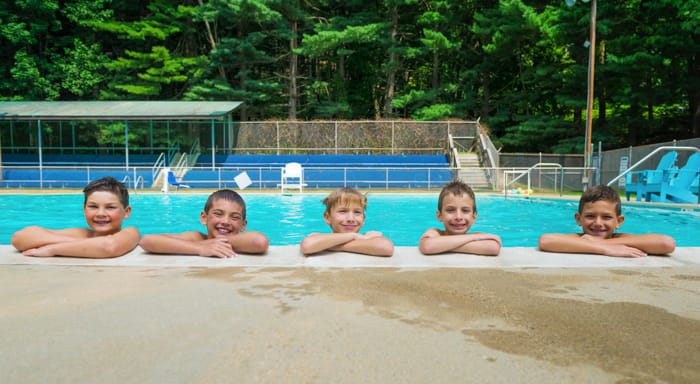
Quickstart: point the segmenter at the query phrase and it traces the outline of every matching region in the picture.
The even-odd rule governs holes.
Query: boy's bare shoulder
[[[443,236],[445,232],[437,228],[429,228],[423,233],[421,237],[436,237]]]

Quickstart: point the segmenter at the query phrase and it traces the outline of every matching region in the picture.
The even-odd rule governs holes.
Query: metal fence
[[[406,167],[304,167],[304,178],[305,188],[310,190],[349,186],[365,189],[377,189],[381,190],[400,189],[422,191],[438,190],[458,174],[457,168]],[[123,182],[136,193],[143,191],[160,191],[164,188],[161,172],[150,167],[60,166],[45,166],[41,168],[25,166],[4,166],[3,171],[7,177],[0,181],[0,188],[80,189],[94,179],[106,176],[111,176]],[[522,167],[500,167],[498,168],[482,168],[494,181],[493,187],[481,191],[497,192],[525,190],[550,193],[555,192],[580,190],[580,181],[583,174],[583,167],[548,167],[535,169]],[[180,182],[189,186],[193,190],[200,189],[238,188],[234,178],[245,171],[253,183],[247,189],[261,191],[278,190],[281,182],[281,167],[227,167],[197,167],[189,171],[189,176]]]

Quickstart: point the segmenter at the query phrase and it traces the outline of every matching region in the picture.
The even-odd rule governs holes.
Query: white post
[[[170,167],[166,167],[164,168],[163,169],[164,174],[163,179],[163,185],[162,192],[165,193],[169,193],[169,189],[168,176],[170,171]]]

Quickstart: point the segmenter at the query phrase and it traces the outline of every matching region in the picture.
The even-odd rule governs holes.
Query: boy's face
[[[94,231],[96,236],[110,235],[120,231],[124,219],[128,218],[131,212],[131,207],[124,208],[120,201],[119,197],[111,192],[105,191],[94,191],[87,198],[84,207],[84,215],[88,226]]]
[[[365,218],[364,209],[360,204],[351,202],[347,205],[338,204],[331,208],[329,212],[324,212],[324,220],[331,228],[333,233],[359,232],[364,223]]]
[[[447,235],[466,234],[476,220],[478,214],[474,210],[474,200],[467,194],[462,194],[458,196],[452,194],[448,194],[444,196],[442,204],[442,210],[436,211],[437,220],[443,223]]]
[[[223,199],[217,199],[213,201],[211,208],[206,212],[202,211],[200,215],[200,220],[201,224],[205,225],[207,229],[207,238],[224,237],[229,235],[236,234],[244,230],[247,224],[247,220],[243,218],[243,208],[238,203]]]
[[[624,220],[624,216],[618,216],[616,212],[616,204],[613,202],[601,200],[584,204],[582,212],[575,214],[575,219],[577,223],[582,229],[584,234],[607,239],[612,238],[614,231],[621,225]]]

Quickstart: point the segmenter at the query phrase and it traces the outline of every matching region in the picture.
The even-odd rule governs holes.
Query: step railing
[[[155,184],[157,177],[160,173],[161,169],[165,167],[166,163],[166,157],[165,153],[161,153],[155,162],[151,169],[152,179],[154,183]]]

